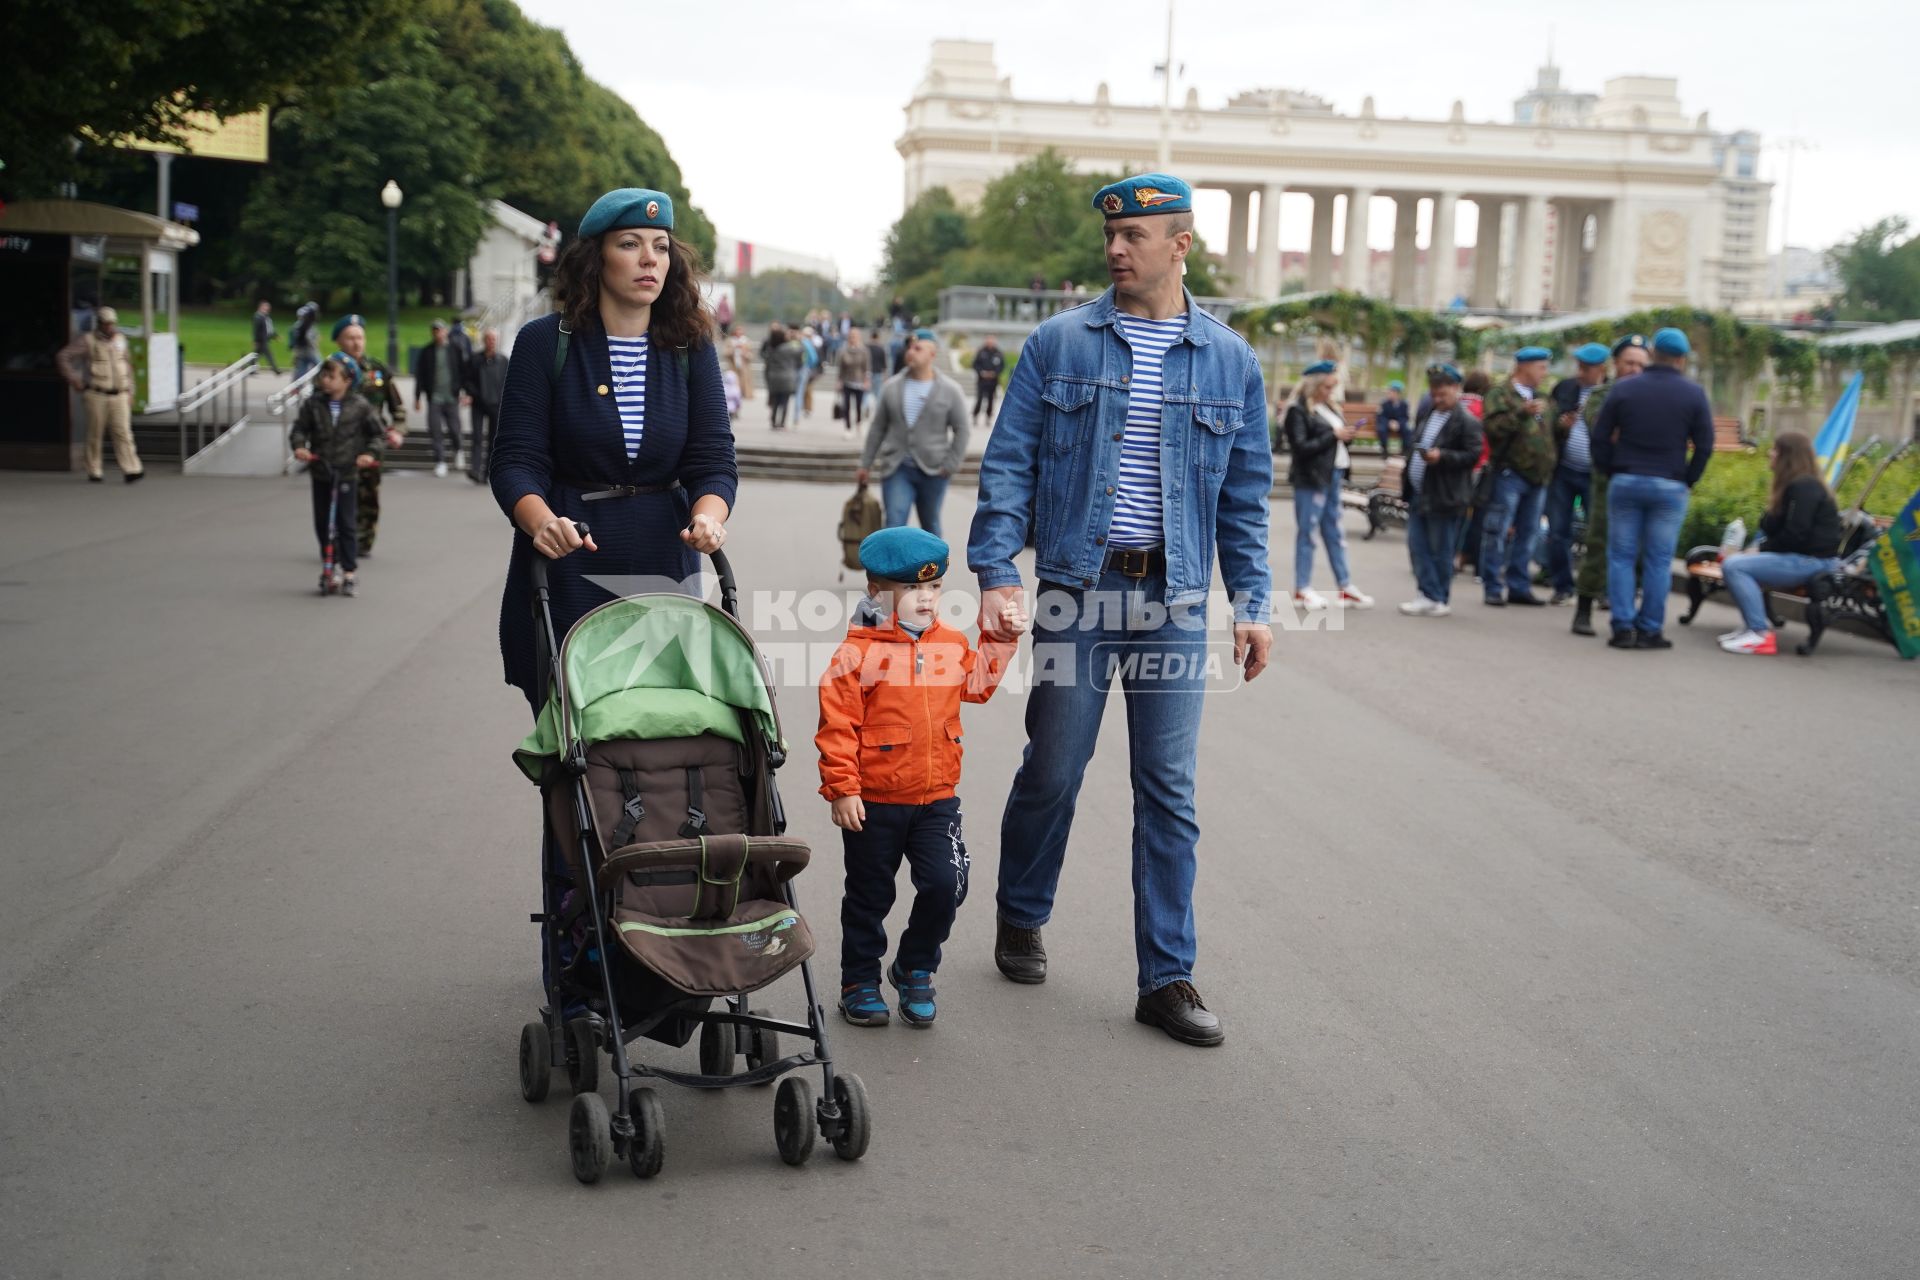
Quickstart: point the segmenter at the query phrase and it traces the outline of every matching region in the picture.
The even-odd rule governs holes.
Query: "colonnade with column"
[[[1621,305],[1626,299],[1615,294],[1619,227],[1612,201],[1551,198],[1542,194],[1353,187],[1331,188],[1269,184],[1261,186],[1225,185],[1231,202],[1224,264],[1236,294],[1267,299],[1282,292],[1279,207],[1284,194],[1306,195],[1313,202],[1305,284],[1310,291],[1337,287],[1363,293],[1374,292],[1368,236],[1373,201],[1377,196],[1393,202],[1392,245],[1383,294],[1403,305],[1443,309],[1459,296],[1475,307],[1565,311]],[[1457,248],[1460,204],[1477,206],[1478,232],[1470,269],[1462,276]],[[1421,202],[1429,203],[1429,244],[1424,275],[1420,272],[1418,237]],[[1333,229],[1344,219],[1344,249],[1335,254]]]

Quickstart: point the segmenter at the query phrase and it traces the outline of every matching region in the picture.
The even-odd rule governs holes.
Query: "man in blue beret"
[[[1389,455],[1391,439],[1400,438],[1402,456],[1411,456],[1413,445],[1410,410],[1406,400],[1404,383],[1397,378],[1388,382],[1385,396],[1379,406],[1375,421],[1376,434],[1383,458]]]
[[[1607,346],[1591,341],[1575,350],[1576,373],[1555,383],[1549,398],[1554,415],[1553,434],[1557,449],[1557,464],[1546,494],[1545,513],[1548,527],[1545,546],[1545,567],[1553,593],[1550,603],[1557,606],[1570,604],[1574,596],[1574,570],[1571,553],[1575,503],[1586,509],[1590,501],[1592,467],[1588,427],[1581,415],[1587,400],[1604,379],[1609,355]]]
[[[364,318],[356,313],[339,317],[330,333],[340,350],[353,359],[361,375],[352,390],[369,404],[376,422],[384,428],[387,447],[397,448],[405,435],[406,407],[391,370],[368,353]],[[381,467],[361,468],[357,473],[356,515],[357,531],[357,555],[363,558],[370,555],[376,534],[380,508]]]
[[[1593,449],[1595,466],[1609,473],[1608,581],[1612,634],[1608,645],[1618,649],[1664,650],[1673,646],[1662,634],[1672,563],[1691,488],[1703,474],[1714,447],[1712,410],[1704,390],[1684,375],[1691,347],[1684,331],[1665,327],[1653,336],[1651,364],[1645,374],[1612,390],[1594,426]]]
[[[938,538],[941,531],[941,511],[951,478],[963,465],[972,424],[960,386],[935,368],[940,348],[936,333],[925,328],[914,331],[905,353],[906,368],[883,383],[875,400],[875,409],[855,478],[863,486],[871,474],[880,477],[886,526],[904,526],[916,508],[923,528]]]
[[[1593,637],[1592,612],[1594,603],[1606,595],[1607,524],[1609,476],[1596,466],[1591,474],[1585,543],[1576,575],[1576,608],[1570,631],[1575,636]],[[1646,369],[1651,345],[1641,334],[1630,334],[1617,340],[1611,349],[1614,375],[1588,395],[1580,414],[1591,444],[1593,427],[1611,389]]]
[[[1483,439],[1481,422],[1462,401],[1463,374],[1454,364],[1438,362],[1427,369],[1428,390],[1423,411],[1413,429],[1414,440],[1402,484],[1408,507],[1407,544],[1419,594],[1398,607],[1407,616],[1443,617],[1449,614],[1455,551],[1473,490],[1473,470],[1479,461]]]
[[[1538,389],[1546,374],[1551,353],[1545,347],[1527,346],[1515,352],[1513,373],[1486,393],[1483,418],[1485,437],[1492,451],[1476,498],[1485,505],[1480,563],[1484,603],[1490,606],[1545,604],[1531,589],[1531,561],[1547,486],[1553,475],[1558,456],[1546,414],[1546,398]]]
[[[1025,717],[1029,741],[1011,789],[1001,826],[996,964],[1013,982],[1044,982],[1048,963],[1040,932],[1051,916],[1076,802],[1113,682],[1126,693],[1134,812],[1132,852],[1138,1019],[1189,1045],[1221,1044],[1225,1032],[1192,983],[1197,947],[1192,902],[1198,836],[1194,789],[1208,656],[1205,612],[1216,549],[1234,613],[1234,658],[1250,681],[1264,669],[1271,643],[1267,497],[1273,475],[1261,368],[1245,339],[1194,305],[1181,280],[1194,238],[1190,188],[1169,174],[1142,174],[1102,187],[1092,201],[1101,214],[1110,287],[1097,298],[1046,319],[1026,341],[984,457],[967,559],[982,586],[982,636],[1006,637],[1005,613],[1019,601],[1022,581],[1016,558],[1032,542],[1039,582],[1060,605],[1035,627],[1035,678]]]

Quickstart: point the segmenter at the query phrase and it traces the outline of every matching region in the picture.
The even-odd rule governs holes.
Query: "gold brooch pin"
[[[599,395],[604,396],[609,395],[609,387],[605,384],[598,384],[597,391]]]

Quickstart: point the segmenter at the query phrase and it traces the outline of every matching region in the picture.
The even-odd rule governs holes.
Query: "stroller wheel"
[[[812,1152],[815,1139],[815,1117],[812,1091],[805,1079],[790,1075],[781,1080],[777,1091],[774,1112],[776,1144],[781,1158],[788,1165],[797,1167],[806,1163]]]
[[[750,1031],[749,1047],[746,1054],[746,1065],[751,1070],[779,1060],[781,1055],[778,1035],[775,1031],[755,1028]],[[755,1016],[767,1016],[766,1010],[753,1011]],[[771,1084],[770,1080],[761,1082],[762,1087]]]
[[[702,1074],[712,1076],[728,1076],[734,1074],[735,1052],[735,1027],[730,1024],[705,1023],[701,1029],[699,1049],[699,1065]]]
[[[609,1114],[605,1103],[597,1093],[584,1093],[575,1096],[570,1109],[568,1131],[569,1151],[574,1177],[583,1184],[593,1184],[601,1178],[612,1160],[612,1143]]]
[[[628,1151],[630,1168],[635,1176],[644,1179],[650,1178],[661,1172],[664,1156],[664,1117],[656,1092],[649,1088],[634,1088],[629,1095],[629,1111],[636,1129]]]
[[[550,1034],[544,1022],[534,1021],[523,1025],[519,1049],[519,1067],[520,1089],[524,1100],[530,1103],[539,1103],[548,1095],[552,1068]]]
[[[870,1136],[870,1115],[867,1093],[859,1076],[850,1074],[837,1074],[833,1089],[835,1104],[841,1115],[839,1130],[830,1138],[835,1152],[844,1161],[857,1161],[867,1152]]]
[[[569,1021],[565,1029],[565,1063],[571,1088],[575,1094],[591,1093],[597,1088],[599,1071],[599,1048],[594,1019],[577,1018]]]

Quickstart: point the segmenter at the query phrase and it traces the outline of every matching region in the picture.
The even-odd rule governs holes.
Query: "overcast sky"
[[[1891,212],[1920,221],[1920,144],[1912,61],[1920,31],[1920,4],[1905,0],[1677,0],[1663,7],[1479,0],[1453,7],[1406,0],[1303,5],[1287,0],[1178,0],[1175,20],[1176,106],[1191,84],[1209,109],[1247,87],[1290,87],[1316,93],[1351,115],[1371,93],[1379,115],[1442,119],[1459,97],[1470,120],[1512,121],[1512,100],[1531,86],[1551,42],[1564,87],[1596,93],[1611,75],[1676,75],[1685,112],[1709,111],[1716,130],[1757,129],[1769,145],[1796,135],[1812,145],[1795,156],[1790,233],[1795,244],[1824,246]],[[1089,101],[1105,79],[1115,102],[1157,103],[1166,14],[1165,0],[960,0],[954,3],[846,0],[815,4],[736,0],[729,4],[634,5],[630,0],[520,0],[530,18],[563,29],[589,74],[624,95],[665,139],[694,198],[725,235],[834,258],[850,284],[873,278],[885,233],[903,207],[903,163],[895,148],[906,105],[937,37],[993,40],[998,68],[1019,97]],[[1224,195],[1200,207],[1200,232],[1220,244],[1226,219]],[[1282,247],[1306,249],[1306,213],[1283,206]],[[1761,176],[1782,181],[1788,153],[1769,148]],[[1776,184],[1770,246],[1779,247],[1784,190]],[[1379,209],[1369,239],[1385,248],[1392,236]]]

